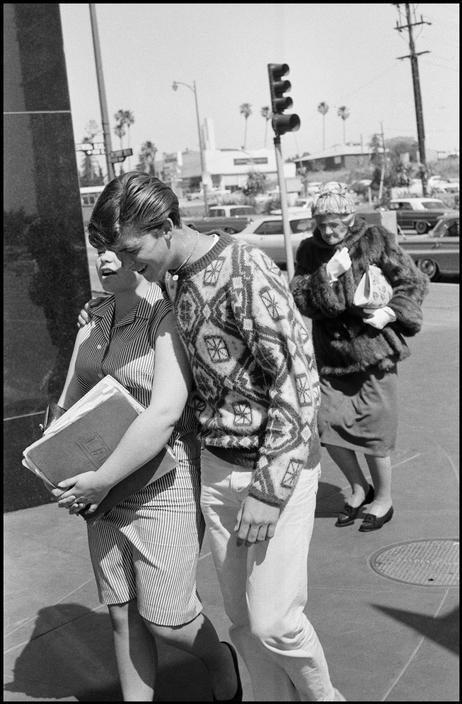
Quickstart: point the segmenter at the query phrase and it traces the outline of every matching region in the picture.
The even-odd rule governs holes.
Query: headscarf
[[[323,185],[311,208],[313,216],[319,215],[334,214],[342,216],[350,215],[355,212],[356,208],[353,195],[348,190],[347,184],[339,182],[332,181]]]

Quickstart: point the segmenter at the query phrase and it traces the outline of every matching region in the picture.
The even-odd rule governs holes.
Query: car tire
[[[418,235],[419,234],[424,234],[427,232],[428,228],[428,224],[425,222],[416,222],[415,225],[415,229]]]
[[[420,271],[427,275],[430,280],[434,280],[438,273],[438,266],[436,262],[430,258],[425,258],[417,261],[417,265]]]

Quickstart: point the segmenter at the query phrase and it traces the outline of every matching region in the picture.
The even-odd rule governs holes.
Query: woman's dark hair
[[[131,225],[139,231],[145,233],[159,228],[169,217],[175,226],[180,227],[181,223],[178,198],[171,188],[158,179],[142,172],[129,172],[111,181],[104,189],[100,195],[93,209],[88,228],[90,244],[95,247],[111,247],[119,236],[121,227]]]

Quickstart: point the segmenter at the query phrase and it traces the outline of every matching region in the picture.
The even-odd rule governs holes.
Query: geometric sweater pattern
[[[284,505],[292,493],[302,470],[315,468],[321,458],[317,429],[317,414],[320,402],[319,378],[315,364],[312,341],[291,294],[286,278],[277,266],[260,250],[247,245],[220,231],[218,242],[200,259],[185,267],[178,277],[178,287],[173,301],[178,330],[188,356],[195,384],[196,399],[195,407],[204,447],[219,449],[246,458],[239,463],[252,467],[253,471],[249,494],[271,505]]]

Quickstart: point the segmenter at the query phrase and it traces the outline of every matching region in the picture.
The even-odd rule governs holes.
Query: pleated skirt
[[[376,456],[387,456],[396,446],[398,418],[397,381],[397,369],[396,364],[393,370],[383,371],[374,368],[365,372],[355,373],[342,376],[326,376],[321,379],[321,406],[318,416],[318,426],[322,445],[329,444]]]

